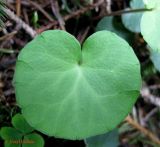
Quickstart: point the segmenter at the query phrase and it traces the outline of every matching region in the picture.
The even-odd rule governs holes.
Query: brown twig
[[[30,0],[28,0],[28,2],[39,10],[48,20],[52,22],[53,21],[55,20],[41,7],[38,3],[37,5],[37,3]]]
[[[152,132],[138,124],[138,123],[131,118],[131,116],[128,116],[125,120],[125,121],[136,129],[138,130],[146,136],[155,143],[159,145],[160,145],[160,141],[158,137],[153,134]]]
[[[21,0],[16,0],[16,15],[19,16],[20,16],[21,12]]]
[[[27,24],[29,24],[29,18],[26,10],[25,7],[22,11],[23,13],[24,19]]]
[[[102,0],[98,1],[98,2],[91,5],[86,6],[88,7],[82,8],[70,14],[63,17],[63,20],[66,21],[70,19],[81,15],[93,9],[94,9],[99,6],[105,1],[103,0]],[[94,18],[94,20],[99,19],[105,16],[116,16],[121,15],[127,13],[135,13],[147,11],[151,11],[153,9],[149,9],[143,8],[142,9],[138,9],[124,10],[115,11],[110,13],[104,14]],[[40,33],[48,29],[49,29],[55,25],[59,24],[58,23],[58,21],[54,21],[48,24],[49,25],[44,26],[37,30],[37,33]]]
[[[81,44],[82,44],[86,37],[90,29],[90,27],[85,28],[87,29],[81,31],[78,35],[77,38]]]
[[[143,88],[141,90],[141,95],[144,99],[144,100],[148,101],[156,106],[160,107],[160,97],[154,96],[156,95],[151,94],[150,90],[147,86],[143,86]]]
[[[149,86],[148,85],[149,89],[160,89],[160,84],[158,84]]]
[[[61,29],[65,30],[65,23],[60,13],[59,12],[59,6],[57,0],[50,0],[51,4],[51,8],[53,13],[57,19],[61,28]]]
[[[17,31],[13,31],[13,32],[7,34],[1,37],[0,36],[0,41],[2,41],[6,39],[9,40],[7,39],[11,39],[11,37],[13,37],[16,33],[17,35]]]
[[[37,31],[35,31],[28,25],[22,20],[17,16],[13,13],[15,12],[13,12],[9,9],[4,9],[5,12],[9,18],[13,20],[22,28],[33,38],[35,37],[37,33],[35,32]]]
[[[87,12],[88,11],[89,11],[101,5],[104,1],[105,0],[99,0],[98,2],[91,5],[86,6],[88,7],[82,8],[81,9],[74,12],[69,15],[65,16],[64,19],[65,21],[72,18],[79,16]]]
[[[63,20],[66,21],[70,19],[81,15],[87,12],[88,11],[93,9],[101,5],[104,1],[105,0],[99,0],[98,2],[91,5],[86,6],[88,7],[82,8],[68,15],[64,16]],[[53,21],[55,22],[52,22],[46,26],[44,26],[36,31],[38,32],[36,33],[40,33],[48,29],[49,29],[55,25],[59,24],[58,23],[58,21]]]
[[[111,5],[112,1],[110,0],[106,0],[107,6],[106,7],[107,13],[111,13],[112,12],[111,9]]]
[[[143,119],[144,122],[147,122],[154,114],[158,112],[159,108],[158,110],[158,107],[156,107],[152,109]]]

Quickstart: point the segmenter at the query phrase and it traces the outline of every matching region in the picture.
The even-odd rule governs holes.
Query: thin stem
[[[8,49],[6,49],[0,48],[0,53],[6,53],[10,54],[14,53],[14,50]]]
[[[141,8],[140,9],[136,9],[122,10],[114,11],[110,13],[101,15],[97,17],[93,18],[95,19],[99,19],[106,16],[119,16],[123,14],[130,13],[137,13],[142,12],[151,11],[154,9]]]
[[[141,8],[139,9],[135,9],[125,10],[121,10],[113,12],[108,15],[110,15],[114,16],[115,15],[119,15],[127,13],[135,13],[148,11],[152,11],[154,9]]]

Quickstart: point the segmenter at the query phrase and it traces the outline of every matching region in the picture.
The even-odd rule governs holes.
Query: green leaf
[[[88,147],[118,147],[119,143],[119,139],[118,130],[116,129],[112,131],[104,134],[92,137],[86,139],[85,142],[87,146]]]
[[[19,142],[21,141],[17,142],[19,141],[5,141],[4,143],[4,147],[21,147],[21,144]]]
[[[115,32],[115,28],[113,24],[113,21],[114,17],[112,16],[106,16],[108,17],[103,17],[98,23],[96,29],[96,31],[108,30],[109,31]]]
[[[133,38],[133,34],[128,31],[122,24],[118,17],[108,16],[110,17],[105,17],[101,19],[97,25],[96,30],[97,31],[107,30],[115,33],[126,40],[126,41],[131,42],[132,38]]]
[[[156,3],[156,6],[154,10],[146,12],[143,14],[141,22],[141,32],[143,36],[143,37],[145,40],[154,51],[160,51],[160,40],[159,42],[160,35],[160,31],[159,27],[160,21],[160,1],[155,1],[153,2],[148,0],[147,7],[152,7],[154,3],[155,5]]]
[[[154,51],[155,50],[152,51],[151,49],[151,56],[150,57],[156,69],[160,72],[160,52]]]
[[[33,131],[33,128],[29,125],[21,114],[16,114],[12,119],[12,123],[14,127],[24,134],[25,134],[29,133]]]
[[[22,147],[29,147],[27,146],[32,147],[44,147],[44,141],[42,137],[38,134],[37,133],[34,133],[24,136]]]
[[[151,9],[159,9],[160,5],[160,1],[158,0],[143,0],[144,4],[145,4],[146,8]]]
[[[130,7],[133,9],[144,8],[145,6],[143,0],[131,0],[130,3]]]
[[[10,127],[2,127],[0,131],[0,136],[3,137],[1,138],[5,140],[5,145],[3,146],[8,147],[20,147],[20,142],[22,139],[22,135],[17,129]]]
[[[145,0],[146,7],[148,8],[152,8],[154,10],[147,12],[145,12],[142,17],[141,24],[141,32],[143,36],[143,37],[150,47],[151,59],[155,67],[159,72],[160,70],[160,52],[160,44],[159,40],[160,36],[160,32],[159,28],[160,24],[160,1],[158,0],[150,1],[152,0]]]
[[[115,34],[107,31],[100,31],[90,36],[84,43],[81,50],[79,42],[70,34],[64,31],[55,30],[53,31],[47,31],[38,36],[26,46],[22,50],[18,58],[14,79],[16,94],[16,98],[19,105],[22,109],[22,113],[30,125],[36,129],[48,135],[69,139],[81,139],[107,132],[115,128],[126,116],[131,110],[138,96],[141,85],[140,68],[139,62],[134,52],[127,42],[122,39]]]
[[[8,140],[13,139],[11,140],[20,139],[22,138],[22,134],[16,129],[11,127],[2,127],[0,131],[0,135],[4,140]]]
[[[135,12],[137,13],[127,13],[122,15],[122,21],[125,27],[132,32],[136,32],[137,33],[141,32],[140,24],[142,15],[144,13],[140,12]],[[130,5],[131,9],[135,9],[144,8],[144,5],[143,0],[132,0],[130,3]],[[129,8],[125,10],[130,10],[130,8]]]

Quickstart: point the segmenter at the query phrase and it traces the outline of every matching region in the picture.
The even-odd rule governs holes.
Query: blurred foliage
[[[4,22],[6,18],[6,14],[4,10],[6,6],[6,4],[5,0],[0,0],[0,27],[4,27]]]

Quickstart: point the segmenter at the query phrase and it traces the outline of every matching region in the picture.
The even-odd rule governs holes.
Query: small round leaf
[[[22,141],[20,140],[16,141],[5,141],[4,143],[4,147],[21,147],[21,145],[22,144],[18,143]]]
[[[5,140],[9,140],[7,141],[11,140],[15,140],[13,141],[18,140],[22,138],[22,134],[16,129],[11,127],[2,127],[0,131],[0,136]]]
[[[12,119],[12,123],[14,127],[24,134],[25,134],[29,133],[33,131],[33,128],[29,125],[21,114],[16,114]]]
[[[42,137],[38,134],[37,133],[33,133],[31,134],[25,135],[23,141],[22,147],[44,147],[44,141]]]
[[[122,39],[115,34],[107,31],[100,31],[90,36],[84,43],[81,51],[81,47],[78,41],[70,34],[64,31],[55,30],[53,31],[47,31],[38,36],[25,47],[24,47],[19,55],[16,67],[15,77],[14,78],[15,82],[16,96],[18,104],[22,108],[22,112],[28,123],[36,129],[48,135],[69,139],[81,139],[104,133],[113,129],[123,120],[130,111],[138,96],[141,85],[140,68],[139,62],[135,54],[132,49],[125,40]]]

